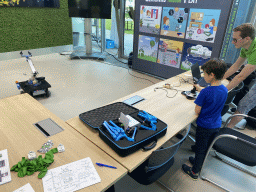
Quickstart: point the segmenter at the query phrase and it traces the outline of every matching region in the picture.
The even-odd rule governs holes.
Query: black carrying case
[[[106,143],[115,151],[121,156],[126,156],[142,148],[145,150],[151,149],[156,145],[157,139],[165,135],[167,130],[167,124],[157,118],[156,128],[157,127],[156,131],[150,130],[146,130],[141,128],[137,129],[134,142],[129,141],[125,138],[120,139],[119,141],[115,141],[111,136],[107,130],[103,125],[104,120],[105,121],[109,122],[110,120],[119,126],[120,126],[118,119],[120,116],[120,112],[126,115],[129,115],[138,121],[143,125],[149,127],[149,125],[143,122],[138,116],[139,110],[134,107],[121,102],[111,104],[86,112],[79,115],[80,120],[92,127],[98,129],[100,138]],[[144,147],[152,143],[154,143],[149,147]]]

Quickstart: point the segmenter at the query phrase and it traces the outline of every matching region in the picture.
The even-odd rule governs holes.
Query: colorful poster
[[[181,63],[181,69],[186,70],[190,70],[190,67],[194,64],[198,63],[200,66],[202,65],[209,60],[210,60],[212,52],[212,48],[210,47],[199,45],[187,43],[185,43],[184,46],[182,54]]]
[[[184,38],[185,36],[186,25],[188,17],[188,8],[169,7],[163,7],[163,12],[161,26],[161,35],[169,36],[174,37],[180,38]]]
[[[188,25],[187,24],[186,39],[188,39],[200,41],[214,43],[216,33],[218,29],[218,23],[221,11],[220,9],[190,9]]]
[[[145,60],[151,61],[152,62],[156,62],[157,60],[157,51],[159,40],[159,38],[152,37],[141,35],[139,35],[138,52],[138,58]]]
[[[160,24],[162,9],[162,7],[148,6],[141,5],[140,8],[140,16],[139,31],[142,32],[150,33],[155,34],[160,34]]]
[[[183,45],[184,43],[179,41],[175,41],[166,39],[160,39],[159,43],[158,56],[157,63],[159,63],[165,65],[171,66],[176,68],[180,68],[181,55],[182,53]]]

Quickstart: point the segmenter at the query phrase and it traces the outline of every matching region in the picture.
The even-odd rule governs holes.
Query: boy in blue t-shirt
[[[196,147],[195,157],[189,157],[189,160],[193,167],[190,167],[185,164],[182,165],[182,170],[192,178],[195,180],[197,179],[200,171],[207,151],[209,146],[214,138],[215,134],[218,133],[222,123],[221,116],[221,112],[224,106],[227,96],[228,91],[226,87],[220,83],[226,71],[226,64],[222,60],[216,59],[211,59],[204,64],[201,68],[204,73],[204,78],[206,82],[212,85],[203,89],[197,85],[194,85],[200,93],[195,101],[195,113],[198,114],[197,122],[195,149]]]

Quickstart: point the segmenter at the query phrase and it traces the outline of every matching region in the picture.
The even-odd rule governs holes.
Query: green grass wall
[[[60,0],[60,8],[31,8],[9,7],[0,7],[0,53],[6,52],[35,49],[38,48],[52,47],[56,46],[69,45],[73,43],[72,36],[72,25],[68,10],[68,0]]]

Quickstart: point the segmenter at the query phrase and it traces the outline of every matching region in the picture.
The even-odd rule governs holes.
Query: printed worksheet
[[[44,192],[71,192],[76,191],[94,184],[101,182],[101,180],[90,158],[89,157],[82,159],[53,169],[48,170],[47,174],[43,178],[43,184]]]
[[[8,156],[7,149],[0,151],[0,185],[11,181],[11,176],[10,172],[9,161]]]
[[[30,184],[31,183],[27,183],[27,184],[12,192],[35,192]]]

